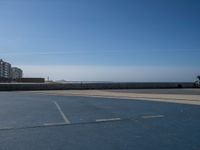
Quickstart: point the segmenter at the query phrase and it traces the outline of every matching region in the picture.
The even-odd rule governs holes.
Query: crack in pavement
[[[4,131],[21,130],[27,129],[44,128],[52,127],[67,126],[83,125],[92,124],[99,124],[113,122],[131,121],[137,121],[149,119],[155,119],[162,118],[165,116],[163,115],[156,115],[159,116],[164,116],[162,117],[154,117],[148,116],[150,117],[146,116],[135,117],[123,118],[119,118],[115,119],[117,118],[105,119],[98,119],[95,121],[81,122],[75,123],[71,123],[71,124],[63,122],[51,123],[45,123],[41,125],[30,126],[18,127],[10,127],[0,128],[0,131]]]

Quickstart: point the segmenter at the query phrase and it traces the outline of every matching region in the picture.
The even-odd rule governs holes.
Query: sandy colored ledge
[[[187,104],[200,105],[200,95],[174,94],[158,94],[140,93],[124,92],[117,90],[119,91],[100,90],[64,90],[62,91],[44,91],[34,92],[34,93],[51,95],[70,96],[75,96],[94,97],[112,98],[119,99],[124,99],[141,100],[154,101],[165,102],[176,103]],[[199,90],[200,92],[200,89],[193,89],[195,90]]]

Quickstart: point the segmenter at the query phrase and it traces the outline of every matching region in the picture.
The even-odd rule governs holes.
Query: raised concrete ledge
[[[174,83],[161,82],[141,83],[143,82],[138,83],[134,82],[136,83],[79,83],[59,84],[56,83],[54,84],[40,83],[42,84],[32,83],[1,83],[0,86],[0,91],[17,91],[44,90],[77,90],[96,89],[151,89],[178,88],[195,88],[195,87],[194,83],[190,82],[172,82]]]

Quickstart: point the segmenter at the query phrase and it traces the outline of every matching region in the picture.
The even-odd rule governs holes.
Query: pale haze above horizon
[[[174,82],[182,81],[187,82],[194,81],[200,73],[200,1],[196,0],[99,0],[27,0],[0,0],[0,58],[22,69],[26,77],[49,77],[53,80],[82,81],[99,81],[132,82]]]

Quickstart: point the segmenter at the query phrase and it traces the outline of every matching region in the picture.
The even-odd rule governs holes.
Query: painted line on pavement
[[[96,119],[96,122],[100,122],[113,121],[117,121],[122,119],[120,118],[111,118],[107,119]]]
[[[45,123],[42,125],[47,126],[51,126],[64,125],[69,124],[64,122],[59,122],[57,123]]]
[[[151,115],[147,116],[142,116],[143,119],[147,119],[156,118],[161,118],[165,116],[163,115]]]
[[[66,124],[70,124],[71,123],[67,117],[66,117],[58,103],[55,101],[54,102],[54,103],[56,106],[59,112],[63,119]]]

